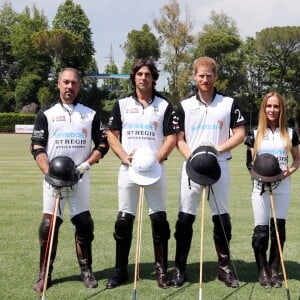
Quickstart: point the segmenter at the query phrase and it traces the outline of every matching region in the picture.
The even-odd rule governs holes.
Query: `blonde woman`
[[[285,241],[286,235],[285,227],[290,201],[290,176],[299,168],[299,139],[298,135],[294,129],[287,127],[286,122],[286,115],[283,96],[276,92],[271,92],[266,94],[262,101],[259,114],[258,126],[250,131],[245,141],[245,145],[247,145],[247,167],[251,171],[252,163],[256,157],[263,153],[269,153],[275,156],[278,160],[281,169],[283,173],[284,178],[274,186],[272,192],[274,199],[277,226],[282,248]],[[266,288],[274,287],[278,288],[282,286],[282,280],[278,274],[278,269],[280,262],[280,255],[277,243],[274,219],[270,215],[270,196],[269,191],[260,184],[254,180],[252,194],[252,205],[254,216],[254,231],[252,239],[252,245],[254,252],[259,273],[259,283]],[[269,261],[267,262],[267,254],[269,236],[271,241],[270,246]],[[291,153],[292,161],[289,165],[288,154]]]

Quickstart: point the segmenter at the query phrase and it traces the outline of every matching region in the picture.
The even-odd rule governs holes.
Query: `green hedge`
[[[29,124],[34,124],[35,116],[37,115],[33,114],[29,114],[11,113],[0,113],[0,132],[14,132],[15,130],[15,124],[26,124],[31,125]]]

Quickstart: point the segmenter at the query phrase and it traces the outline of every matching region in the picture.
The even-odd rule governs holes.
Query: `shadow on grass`
[[[256,264],[255,262],[247,262],[240,260],[235,260],[234,263],[240,285],[237,289],[228,289],[228,294],[224,295],[223,300],[230,299],[236,293],[242,289],[251,286],[251,292],[258,281],[258,276]],[[172,296],[184,295],[185,290],[189,288],[192,284],[199,283],[200,269],[199,263],[193,263],[187,265],[186,275],[187,277],[186,283],[182,287],[174,289],[174,291],[163,299],[167,299],[172,298]],[[106,285],[108,281],[114,274],[114,268],[108,268],[98,271],[94,271],[95,276],[98,281],[103,281],[102,288],[97,288],[94,293],[85,298],[86,300],[94,298],[98,296],[107,290]],[[207,261],[203,263],[203,283],[208,283],[217,280],[217,262]],[[300,281],[300,271],[299,273],[300,266],[298,262],[290,261],[286,261],[285,265],[287,276],[287,280],[292,279]],[[155,270],[154,263],[141,263],[139,268],[140,270],[140,275],[141,279],[150,280],[155,280]],[[81,281],[79,274],[77,275],[69,276],[61,278],[54,278],[52,281],[52,286],[58,284],[69,281]],[[134,264],[129,264],[128,268],[129,276],[129,281],[123,285],[132,285],[134,276]],[[171,279],[174,262],[170,261],[169,263],[170,267],[168,271],[169,273],[169,279]],[[250,291],[250,299],[252,299],[251,295]]]

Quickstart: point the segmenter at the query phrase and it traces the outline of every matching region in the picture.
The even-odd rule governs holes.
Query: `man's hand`
[[[86,161],[80,164],[80,165],[76,167],[76,171],[77,171],[79,175],[82,175],[90,169],[90,163],[89,165],[88,161]]]

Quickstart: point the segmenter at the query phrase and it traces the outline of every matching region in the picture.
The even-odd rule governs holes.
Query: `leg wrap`
[[[186,268],[187,259],[190,249],[193,233],[193,224],[195,220],[195,216],[187,213],[179,212],[178,216],[178,220],[177,220],[175,229],[176,229],[174,236],[176,240],[176,245],[175,266],[182,272],[184,272]]]
[[[115,228],[114,237],[116,241],[116,269],[127,269],[128,262],[128,258],[130,250],[132,238],[133,225],[135,217],[132,215],[127,213],[119,212],[115,224]]]

